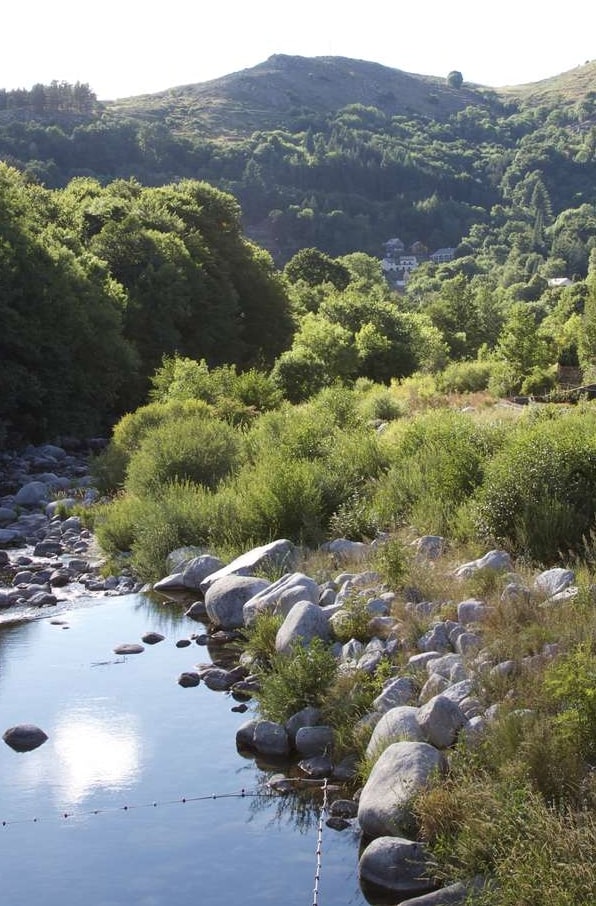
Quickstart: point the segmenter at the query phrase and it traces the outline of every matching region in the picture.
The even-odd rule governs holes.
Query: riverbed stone
[[[142,635],[142,640],[145,644],[154,645],[164,640],[165,636],[155,631],[148,631]]]
[[[440,693],[425,703],[418,711],[417,718],[425,740],[438,749],[446,749],[453,745],[459,731],[466,724],[466,718],[458,704]]]
[[[498,572],[506,572],[512,570],[512,563],[511,558],[508,552],[501,550],[491,550],[482,557],[477,559],[460,565],[456,569],[454,574],[457,578],[464,579],[470,578],[477,572],[483,569],[487,569]]]
[[[387,711],[376,724],[374,728],[366,750],[367,757],[372,758],[378,757],[381,752],[391,744],[400,741],[406,741],[423,742],[422,730],[417,720],[418,707],[410,705],[399,705]]]
[[[290,750],[290,746],[287,732],[283,725],[272,721],[264,720],[258,720],[254,728],[253,741],[254,747],[259,754],[266,755],[273,757],[284,757],[288,755]]]
[[[43,481],[35,480],[23,485],[16,494],[14,499],[17,506],[29,507],[38,506],[46,499],[48,491],[47,485]]]
[[[188,671],[183,671],[178,677],[177,681],[179,685],[185,688],[195,687],[199,684],[201,679],[200,675],[196,672]]]
[[[384,713],[397,706],[411,704],[416,700],[418,693],[419,686],[417,680],[412,676],[404,675],[390,680],[386,682],[381,693],[377,697],[373,703],[375,710],[380,711]]]
[[[236,629],[244,626],[243,608],[245,603],[256,594],[271,585],[267,580],[246,575],[229,574],[223,575],[216,581],[209,585],[205,594],[205,604],[209,620],[215,625],[223,629]]]
[[[286,722],[285,726],[291,745],[294,746],[298,731],[302,728],[314,727],[318,725],[321,719],[321,713],[320,709],[313,706],[308,706],[293,714]]]
[[[574,571],[560,567],[556,567],[542,572],[534,579],[534,587],[536,591],[550,598],[562,592],[571,586],[575,580],[575,576]]]
[[[21,724],[10,728],[5,731],[2,737],[6,744],[14,750],[20,752],[24,752],[34,750],[43,744],[48,738],[47,734],[38,726],[31,724]]]
[[[129,655],[141,653],[145,650],[144,646],[138,643],[121,643],[116,645],[113,649],[114,653],[120,655]]]
[[[315,604],[319,603],[320,592],[318,584],[311,578],[300,572],[286,574],[263,591],[258,593],[245,603],[243,611],[245,625],[250,626],[261,612],[269,612],[286,616],[294,605],[300,601],[308,601]]]
[[[323,725],[318,726],[302,727],[296,732],[294,744],[299,755],[309,757],[327,754],[333,749],[334,734],[331,726]]]
[[[400,906],[464,906],[472,903],[478,898],[473,895],[481,889],[482,883],[475,883],[465,884],[461,882],[457,882],[426,894],[405,900],[400,900]]]
[[[424,845],[406,838],[386,835],[373,840],[365,849],[359,860],[359,875],[361,880],[375,885],[403,898],[403,895],[429,892],[437,886],[433,881],[433,862],[430,855]]]
[[[327,619],[319,606],[306,601],[299,602],[291,609],[277,633],[275,646],[278,653],[289,654],[295,644],[309,645],[314,638],[320,638],[326,640],[330,640],[330,627]]]
[[[426,786],[435,774],[445,769],[444,755],[427,742],[401,741],[388,746],[376,761],[360,795],[358,814],[359,823],[364,833],[372,838],[411,832],[414,824],[411,808],[412,797]]]
[[[225,577],[234,575],[239,576],[253,576],[257,570],[267,568],[293,567],[299,551],[289,539],[278,539],[269,543],[250,550],[215,572],[201,582],[200,589],[205,595],[214,583]]]

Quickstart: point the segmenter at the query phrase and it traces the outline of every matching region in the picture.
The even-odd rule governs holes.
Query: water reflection
[[[71,712],[60,721],[55,730],[54,746],[60,767],[60,795],[63,802],[78,803],[91,792],[99,788],[113,790],[121,789],[135,781],[140,769],[141,744],[139,731],[133,716],[114,713],[100,716],[86,712]]]
[[[23,721],[36,723],[48,733],[48,742],[34,751],[19,755],[0,742],[0,818],[8,819],[0,850],[3,901],[12,904],[43,902],[49,906],[66,906],[83,901],[88,906],[186,906],[199,893],[204,906],[241,898],[243,906],[299,906],[308,900],[312,889],[320,789],[308,787],[296,797],[253,797],[181,802],[181,797],[199,797],[242,789],[264,791],[269,767],[262,776],[254,759],[245,760],[234,746],[235,732],[244,717],[231,711],[232,698],[206,688],[182,689],[175,680],[179,673],[210,654],[207,648],[176,648],[175,640],[192,635],[198,627],[176,608],[132,595],[68,613],[69,632],[47,620],[0,630],[4,665],[0,693],[1,730]],[[349,829],[341,834],[326,829],[321,901],[327,906],[366,906],[357,879],[357,842]],[[119,640],[137,641],[149,629],[159,629],[167,638],[138,655],[114,663],[113,646]],[[77,819],[61,821],[61,811],[76,813]],[[154,801],[160,807],[134,808]]]

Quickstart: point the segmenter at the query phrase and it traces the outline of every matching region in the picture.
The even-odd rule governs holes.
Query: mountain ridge
[[[296,128],[296,123],[328,114],[351,104],[376,107],[388,115],[418,115],[442,120],[470,105],[491,107],[513,101],[532,105],[534,96],[543,104],[558,98],[562,104],[573,103],[596,87],[596,62],[587,63],[567,72],[537,82],[497,89],[466,82],[459,88],[450,87],[445,78],[408,72],[369,61],[335,56],[309,57],[275,54],[262,63],[212,80],[173,87],[160,92],[104,102],[106,112],[142,119],[164,119],[168,126],[178,133],[201,131],[206,137],[228,139],[243,138],[258,130]]]

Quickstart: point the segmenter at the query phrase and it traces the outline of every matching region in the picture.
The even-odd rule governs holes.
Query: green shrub
[[[284,616],[266,611],[257,615],[253,623],[245,629],[246,641],[243,647],[252,660],[253,666],[263,669],[268,669],[276,655],[275,645],[277,633],[284,620]]]
[[[596,423],[592,414],[575,413],[549,419],[547,411],[544,417],[520,424],[511,434],[508,441],[487,466],[483,483],[475,495],[474,518],[477,531],[482,539],[502,544],[539,562],[551,563],[560,556],[581,551],[594,526],[596,507]]]
[[[206,403],[200,400],[190,400],[182,401],[174,400],[170,402],[157,402],[151,403],[123,416],[114,428],[112,438],[107,448],[92,461],[90,469],[99,482],[100,489],[105,492],[116,490],[123,486],[129,461],[133,453],[137,451],[145,436],[154,429],[171,420],[204,415],[208,416],[212,410]]]
[[[337,673],[337,665],[333,654],[321,639],[315,639],[306,647],[297,643],[290,654],[275,654],[271,661],[269,669],[263,671],[260,677],[261,688],[258,694],[259,709],[264,718],[283,723],[293,714],[307,706],[320,706]]]
[[[388,528],[394,528],[408,521],[414,523],[418,531],[450,534],[455,521],[458,507],[465,502],[482,480],[484,466],[491,450],[499,442],[500,431],[488,425],[480,424],[466,414],[444,409],[420,415],[405,423],[390,454],[391,465],[385,477],[378,480],[373,507]]]
[[[225,422],[200,415],[171,419],[156,427],[146,435],[130,461],[126,481],[127,490],[140,496],[150,494],[157,496],[163,486],[172,481],[187,481],[213,488],[236,467],[240,460],[241,442],[239,433]]]
[[[581,756],[594,765],[596,758],[596,656],[588,643],[582,643],[550,665],[545,676],[545,687],[562,710],[560,724],[578,743]]]
[[[436,377],[438,389],[446,393],[471,393],[486,390],[489,384],[491,372],[490,362],[475,360],[468,361],[453,362],[447,365],[443,372]]]
[[[226,493],[233,494],[237,502],[238,521],[234,531],[236,540],[241,544],[243,539],[258,539],[263,543],[274,538],[285,537],[297,543],[318,543],[324,538],[323,511],[321,493],[321,468],[318,463],[303,459],[286,457],[282,452],[271,451],[257,462],[244,467],[234,480],[227,485]]]
[[[214,527],[218,527],[218,509],[216,497],[203,487],[186,482],[173,482],[162,487],[159,498],[144,498],[142,508],[138,514],[132,546],[132,564],[138,575],[147,581],[155,581],[164,575],[166,559],[169,553],[176,548],[191,545],[215,549]]]
[[[101,505],[94,508],[94,530],[101,548],[111,556],[131,551],[136,535],[137,527],[142,521],[145,504],[137,496],[122,494],[113,499],[110,504]]]

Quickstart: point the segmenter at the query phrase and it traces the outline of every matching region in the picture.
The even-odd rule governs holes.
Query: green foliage
[[[454,530],[458,508],[482,481],[484,465],[491,450],[498,441],[498,432],[482,425],[465,414],[446,410],[421,415],[407,422],[390,453],[391,465],[386,475],[377,482],[373,505],[383,524],[394,528],[407,521],[413,522],[419,531],[450,535]]]
[[[237,500],[238,522],[232,530],[236,539],[240,544],[249,539],[260,538],[262,542],[281,537],[288,538],[298,543],[316,543],[321,541],[325,535],[324,527],[320,472],[322,467],[318,463],[299,458],[289,459],[280,452],[271,450],[254,464],[247,465],[239,472],[230,488]]]
[[[265,611],[257,615],[253,623],[245,629],[246,640],[243,644],[244,652],[249,656],[252,667],[258,667],[265,670],[269,668],[276,655],[275,645],[277,633],[284,620],[284,616]]]
[[[379,572],[383,579],[385,584],[391,588],[396,589],[400,587],[406,575],[408,569],[409,559],[408,554],[401,540],[397,537],[392,537],[378,545],[374,558],[374,568]]]
[[[540,562],[550,562],[562,552],[580,551],[594,526],[596,465],[596,443],[594,431],[594,414],[590,412],[561,414],[550,419],[548,410],[535,422],[521,423],[486,468],[484,482],[476,494],[475,507],[476,526],[481,537],[506,544]]]
[[[288,280],[293,283],[303,281],[310,286],[314,286],[324,283],[329,283],[341,290],[347,286],[351,278],[349,270],[342,263],[335,261],[327,255],[315,248],[305,248],[297,252],[284,268],[284,273]]]
[[[227,423],[202,415],[171,419],[155,428],[142,440],[138,449],[132,456],[129,463],[126,481],[126,490],[138,496],[151,495],[158,498],[162,487],[172,482],[190,482],[213,488],[236,468],[240,461],[241,447],[239,434]]]
[[[168,402],[158,402],[150,403],[124,415],[114,427],[111,440],[107,447],[95,457],[91,464],[92,473],[99,481],[101,489],[107,492],[116,490],[123,486],[130,458],[139,448],[146,435],[156,428],[169,421],[210,415],[211,408],[202,401],[193,399],[179,401],[175,399]]]
[[[272,657],[269,668],[260,674],[260,690],[258,694],[259,710],[265,718],[283,723],[293,714],[307,706],[320,706],[336,675],[337,665],[333,654],[321,639],[315,639],[306,647],[297,643],[290,654],[276,654]]]
[[[489,362],[481,360],[451,362],[437,377],[437,384],[440,390],[446,393],[471,393],[484,390],[488,388],[491,372],[491,366]]]
[[[559,716],[559,724],[573,740],[578,740],[580,756],[592,765],[596,759],[596,657],[590,644],[583,642],[549,666],[544,677],[545,687],[562,710]]]

